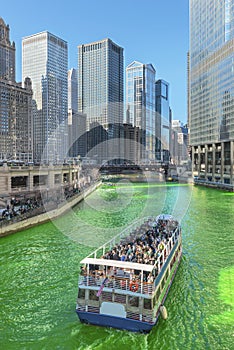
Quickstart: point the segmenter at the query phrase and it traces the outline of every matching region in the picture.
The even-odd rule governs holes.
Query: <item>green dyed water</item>
[[[35,227],[1,239],[0,244],[0,348],[4,350],[19,349],[49,349],[85,349],[117,349],[209,350],[234,350],[233,341],[234,307],[234,255],[233,251],[234,241],[233,223],[234,215],[234,195],[220,191],[183,185],[173,185],[169,186],[152,183],[134,183],[122,180],[114,186],[105,186],[100,188],[67,214],[55,221]],[[150,334],[145,335],[81,324],[75,312],[79,266],[79,261],[89,253],[139,217],[162,213],[171,213],[181,220],[183,232],[183,258],[165,304],[168,312],[168,319],[159,321]]]

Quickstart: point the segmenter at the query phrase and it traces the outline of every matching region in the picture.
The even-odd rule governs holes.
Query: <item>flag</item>
[[[108,277],[106,277],[103,281],[101,285],[99,290],[98,291],[96,295],[98,298],[100,296],[104,287],[104,286],[108,279]]]

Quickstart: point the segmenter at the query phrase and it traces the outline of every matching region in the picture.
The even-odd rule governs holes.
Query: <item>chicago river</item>
[[[234,193],[185,184],[176,184],[156,183],[149,181],[134,183],[125,179],[121,179],[112,185],[103,185],[66,214],[52,221],[0,239],[1,250],[0,257],[1,264],[0,277],[1,282],[0,299],[1,303],[0,314],[0,343],[2,349],[101,349],[156,349],[231,350],[233,341],[233,323],[234,319],[233,290],[234,262],[233,241]],[[183,240],[183,258],[165,304],[168,312],[168,320],[160,319],[150,334],[146,335],[80,324],[75,311],[78,286],[79,263],[88,253],[108,240],[139,217],[157,215],[161,213],[172,214],[181,221]]]

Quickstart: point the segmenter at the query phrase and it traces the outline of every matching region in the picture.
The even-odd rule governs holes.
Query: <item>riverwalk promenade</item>
[[[196,179],[195,177],[194,181],[194,185],[198,185],[207,187],[212,188],[223,190],[229,191],[230,192],[234,192],[234,186],[233,184],[229,184],[220,182],[214,182],[203,179]]]
[[[53,205],[52,207],[49,202],[45,202],[42,206],[20,216],[15,220],[9,220],[7,223],[3,224],[0,223],[0,238],[8,235],[28,228],[48,221],[56,218],[60,216],[69,210],[80,202],[95,190],[101,185],[101,181],[97,180],[84,188],[78,193],[58,203],[56,207]]]

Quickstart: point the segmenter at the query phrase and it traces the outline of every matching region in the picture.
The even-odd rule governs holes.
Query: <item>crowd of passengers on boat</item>
[[[158,258],[164,250],[165,257],[166,259],[166,249],[164,249],[169,240],[178,227],[178,222],[174,221],[167,222],[163,221],[160,221],[152,225],[152,221],[148,221],[134,231],[119,244],[115,246],[101,257],[101,259],[105,259],[130,262],[135,263],[156,265],[155,264]],[[132,270],[126,271],[126,269],[120,268],[110,268],[100,271],[98,266],[89,265],[90,274],[93,278],[96,285],[100,285],[105,278],[109,277],[108,283],[111,283],[110,278],[116,277],[119,278],[129,278],[130,281],[141,280],[141,272],[137,270]],[[154,274],[144,271],[143,276],[143,282],[152,283],[157,274],[156,270]],[[84,276],[87,272],[83,266],[81,273]],[[175,241],[175,235],[173,238],[172,247]]]
[[[151,226],[149,222],[145,223],[142,227],[135,230],[125,241],[126,243],[122,242],[121,244],[115,246],[101,257],[104,259],[109,259],[144,264],[149,264],[154,265],[158,258],[161,254],[169,240],[172,237],[173,233],[178,227],[178,223],[174,221],[169,222],[168,225],[165,221],[160,221]]]

